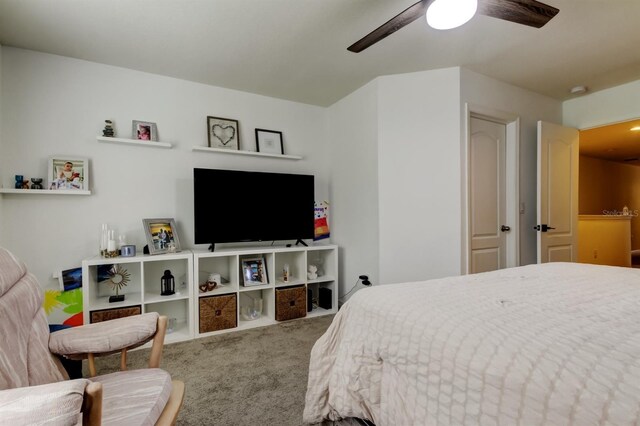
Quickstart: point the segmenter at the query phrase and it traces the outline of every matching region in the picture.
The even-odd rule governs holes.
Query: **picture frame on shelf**
[[[89,190],[89,173],[88,168],[89,162],[88,158],[74,157],[70,156],[58,155],[49,158],[48,165],[48,188],[51,190]]]
[[[149,141],[158,141],[157,127],[156,123],[136,120],[132,120],[132,139],[138,140]]]
[[[60,271],[58,276],[60,288],[61,291],[68,291],[80,288],[82,287],[82,267],[73,268]]]
[[[284,155],[283,141],[283,137],[282,132],[278,131],[262,129],[255,128],[256,142],[256,148],[257,152],[267,153],[272,154]]]
[[[152,255],[166,253],[180,252],[181,250],[176,224],[174,218],[159,218],[157,219],[143,219],[143,225],[145,232],[146,239],[149,249],[149,253]]]
[[[264,285],[268,284],[268,274],[266,262],[264,256],[258,256],[251,258],[245,258],[241,260],[242,278],[242,285],[246,287]]]
[[[239,131],[239,124],[238,120],[209,116],[207,118],[207,127],[209,148],[215,148],[235,150],[239,150],[240,146],[239,142],[240,138]]]

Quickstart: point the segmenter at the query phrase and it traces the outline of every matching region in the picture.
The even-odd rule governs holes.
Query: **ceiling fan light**
[[[469,21],[475,14],[477,10],[477,0],[436,0],[428,7],[426,14],[427,23],[434,29],[443,30],[459,27]]]

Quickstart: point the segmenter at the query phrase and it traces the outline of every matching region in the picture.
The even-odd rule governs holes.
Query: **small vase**
[[[31,184],[31,189],[43,189],[42,183],[43,179],[41,178],[31,178],[32,186]]]
[[[15,175],[15,189],[22,189],[24,177],[23,175]]]

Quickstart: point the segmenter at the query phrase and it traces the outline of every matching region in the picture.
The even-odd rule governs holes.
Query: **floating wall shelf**
[[[48,190],[44,189],[40,190],[34,189],[24,189],[4,188],[0,188],[0,194],[10,194],[33,195],[91,195],[91,191],[87,190]]]
[[[132,145],[143,146],[151,148],[165,148],[172,149],[172,144],[164,142],[152,141],[146,141],[130,139],[123,138],[107,137],[97,136],[97,141],[102,142],[122,144],[128,145]]]
[[[191,150],[195,151],[228,154],[263,157],[283,159],[294,160],[300,160],[304,158],[300,156],[275,154],[265,153],[250,151],[236,150],[216,148],[205,147],[199,146],[194,146]]]

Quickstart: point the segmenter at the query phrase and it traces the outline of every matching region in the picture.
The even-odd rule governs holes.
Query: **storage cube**
[[[304,284],[303,286],[299,286],[280,288],[276,288],[275,293],[276,305],[275,316],[277,321],[281,321],[298,318],[305,317],[307,312],[306,305],[306,292]]]
[[[199,300],[199,332],[203,333],[227,329],[237,327],[237,297],[235,293],[230,295],[226,295],[202,297]]]

